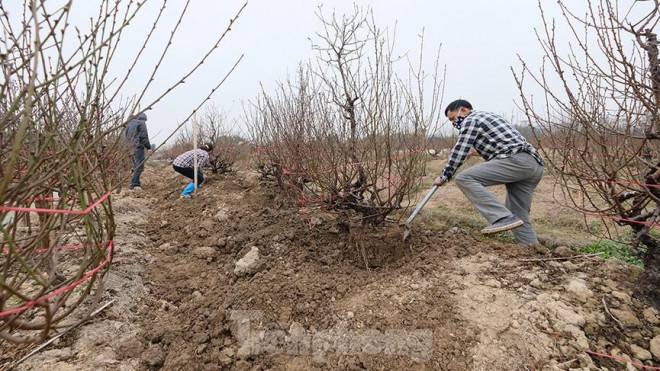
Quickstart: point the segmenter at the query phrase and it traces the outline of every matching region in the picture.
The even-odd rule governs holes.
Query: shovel
[[[438,189],[438,185],[433,185],[430,190],[421,202],[417,206],[413,212],[405,222],[405,227],[406,229],[403,236],[404,243],[409,237],[412,231],[410,227],[410,224],[425,205],[428,201],[433,195],[436,190]]]

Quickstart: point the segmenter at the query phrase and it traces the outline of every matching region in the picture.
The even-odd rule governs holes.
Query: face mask
[[[456,119],[452,124],[456,129],[460,130],[461,126],[461,123],[464,121],[465,117],[463,116],[457,116]]]

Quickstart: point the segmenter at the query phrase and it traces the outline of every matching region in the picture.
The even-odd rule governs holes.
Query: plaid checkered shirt
[[[535,148],[505,119],[501,115],[479,111],[472,111],[462,123],[458,139],[450,154],[441,176],[443,180],[450,180],[454,175],[456,171],[464,162],[468,155],[471,146],[487,161],[506,158],[521,152],[525,152],[533,156],[538,163],[544,165],[541,157]]]
[[[190,150],[178,156],[172,163],[174,165],[178,167],[185,168],[194,168],[194,154],[195,150]],[[207,161],[209,157],[208,153],[201,149],[197,149],[198,166],[200,170]]]

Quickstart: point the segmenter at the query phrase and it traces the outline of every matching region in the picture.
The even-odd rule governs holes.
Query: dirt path
[[[140,368],[140,359],[124,356],[142,330],[139,319],[142,310],[147,309],[142,303],[143,299],[149,296],[151,290],[145,284],[145,268],[153,262],[154,258],[144,249],[152,243],[145,231],[151,213],[149,205],[153,202],[147,198],[138,198],[127,195],[112,195],[114,211],[117,216],[117,231],[115,241],[115,255],[105,285],[106,289],[101,304],[114,300],[113,304],[103,311],[91,322],[73,330],[54,342],[53,345],[40,352],[16,368],[20,370],[63,370],[136,369]]]
[[[132,298],[72,335],[70,340],[32,359],[25,368],[34,368],[63,351],[70,356],[54,363],[61,369],[98,369],[104,365],[94,361],[105,345],[108,369],[223,369],[250,370],[367,369],[443,370],[622,369],[624,365],[585,353],[586,348],[654,366],[660,358],[660,322],[657,311],[631,292],[640,269],[612,260],[589,258],[564,261],[525,262],[520,259],[539,259],[573,254],[565,248],[552,252],[541,246],[533,247],[489,241],[480,242],[461,229],[417,230],[405,245],[395,227],[378,231],[347,230],[332,214],[313,212],[307,218],[271,184],[261,184],[249,173],[209,179],[196,199],[182,200],[177,196],[185,181],[166,167],[148,169],[145,179],[149,194],[131,198],[117,213],[123,227],[115,274],[127,281],[118,284],[122,293]],[[89,333],[103,334],[105,339],[92,340],[88,350],[75,346]]]

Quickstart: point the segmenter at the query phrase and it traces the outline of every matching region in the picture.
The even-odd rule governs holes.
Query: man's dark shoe
[[[521,219],[514,215],[511,215],[500,219],[494,223],[487,227],[481,230],[481,234],[491,234],[498,233],[513,229],[521,226],[525,223]]]

